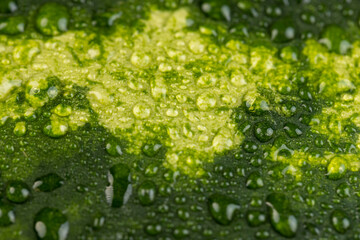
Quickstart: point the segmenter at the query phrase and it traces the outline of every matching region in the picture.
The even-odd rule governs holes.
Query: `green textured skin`
[[[355,1],[260,1],[239,0],[223,1],[210,0],[92,1],[56,1],[60,15],[68,19],[66,28],[56,26],[41,32],[37,18],[42,5],[49,1],[17,0],[0,2],[0,42],[5,49],[13,49],[5,43],[11,43],[19,48],[5,54],[1,49],[0,91],[1,115],[3,123],[0,128],[0,211],[14,215],[0,215],[0,239],[86,239],[360,239],[360,213],[358,201],[360,189],[358,138],[360,127],[358,101],[359,71],[359,3]],[[105,104],[97,108],[91,95],[98,83],[105,81],[105,75],[84,81],[78,79],[65,81],[57,75],[65,75],[60,72],[40,74],[20,86],[16,81],[21,67],[36,73],[34,61],[45,52],[41,44],[54,39],[68,41],[72,32],[77,34],[77,42],[70,40],[64,53],[70,56],[74,65],[71,69],[89,69],[97,63],[106,68],[110,49],[115,49],[107,40],[120,33],[127,43],[117,50],[133,49],[135,36],[152,33],[147,28],[153,13],[182,17],[185,10],[187,14],[186,27],[176,30],[177,25],[169,30],[190,36],[209,45],[207,55],[214,56],[215,60],[206,59],[198,44],[189,44],[188,56],[204,56],[201,60],[182,63],[174,62],[186,70],[166,71],[166,65],[151,67],[157,60],[148,61],[146,54],[154,58],[159,55],[157,46],[150,46],[153,50],[120,63],[136,66],[111,73],[113,78],[130,84],[131,72],[138,78],[150,78],[160,75],[173,84],[183,79],[183,71],[190,71],[198,81],[193,88],[219,90],[209,72],[217,77],[224,73],[235,88],[242,79],[234,69],[241,65],[248,83],[242,87],[250,94],[239,93],[239,102],[233,106],[218,105],[219,99],[214,107],[209,97],[190,101],[196,112],[208,112],[216,115],[220,126],[226,118],[218,112],[227,112],[234,128],[223,132],[217,129],[208,142],[215,149],[209,152],[202,151],[202,144],[189,150],[183,146],[183,137],[172,139],[168,127],[172,122],[164,119],[162,124],[154,124],[145,104],[131,111],[131,120],[137,118],[136,123],[145,124],[145,132],[133,133],[133,125],[122,130],[101,110],[106,110]],[[151,93],[155,105],[162,101],[163,93],[160,86],[160,96],[150,85],[138,99],[145,101]],[[237,52],[249,61],[233,67],[221,54],[227,57]],[[180,161],[173,165],[168,154],[179,150]],[[229,145],[220,145],[235,133],[240,135]],[[80,113],[87,120],[70,122],[75,113]],[[48,235],[40,236],[43,229],[39,221],[49,225]],[[201,160],[199,165],[186,162],[187,157]],[[211,129],[217,124],[209,123],[204,120],[204,125]],[[49,23],[58,24],[58,15],[51,13],[55,20]],[[62,238],[56,233],[59,228],[66,234]],[[129,102],[137,100],[134,96],[127,95]],[[53,98],[50,91],[55,89],[59,91]],[[160,130],[154,134],[150,132],[157,126]],[[20,191],[28,186],[30,194]],[[272,71],[267,59],[276,66]],[[18,58],[14,52],[26,53]],[[29,114],[25,111],[31,107],[35,110]],[[34,56],[25,51],[33,48]],[[24,28],[18,28],[18,21],[24,24]],[[175,36],[164,30],[168,38]],[[264,57],[254,64],[256,57]],[[247,87],[252,83],[256,83],[254,88]],[[13,87],[8,90],[9,79]],[[150,48],[144,42],[144,49]]]

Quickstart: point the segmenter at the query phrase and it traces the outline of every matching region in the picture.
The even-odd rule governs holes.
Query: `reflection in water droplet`
[[[132,194],[132,188],[130,170],[126,165],[120,163],[111,167],[108,173],[108,178],[109,186],[106,187],[105,192],[105,196],[108,203],[110,205],[113,207],[120,207],[127,203],[129,199]]]
[[[14,223],[15,221],[15,215],[13,209],[13,207],[9,204],[2,202],[0,202],[0,227],[3,227],[8,226]]]
[[[46,235],[46,227],[44,223],[40,221],[35,224],[35,229],[37,233],[39,238],[44,238]]]
[[[60,226],[62,227],[60,227],[58,232],[59,240],[65,240],[67,237],[69,230],[69,222],[65,222],[65,223]]]
[[[38,238],[41,239],[52,239],[65,240],[68,235],[70,227],[66,216],[61,212],[58,209],[45,207],[38,212],[35,216],[34,221],[34,229]]]

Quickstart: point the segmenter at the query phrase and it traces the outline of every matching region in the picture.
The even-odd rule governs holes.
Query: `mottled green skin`
[[[152,139],[142,147],[140,154],[131,154],[123,150],[131,147],[128,142],[99,124],[99,115],[90,110],[88,122],[74,130],[53,131],[50,116],[55,111],[59,116],[66,117],[74,110],[91,109],[87,96],[88,88],[75,85],[69,90],[53,79],[58,91],[58,95],[36,109],[32,115],[8,120],[0,127],[0,210],[7,212],[14,210],[15,222],[0,216],[0,239],[41,239],[34,227],[41,219],[50,226],[50,234],[45,239],[58,239],[57,232],[62,224],[69,222],[68,239],[320,239],[360,239],[359,224],[359,209],[360,173],[351,163],[357,163],[358,120],[356,116],[359,112],[351,98],[357,96],[358,77],[353,77],[351,82],[337,80],[330,66],[322,62],[315,67],[311,65],[314,55],[304,54],[306,46],[315,48],[332,60],[344,54],[355,59],[356,45],[351,50],[347,45],[358,39],[357,16],[358,3],[343,3],[324,1],[305,3],[290,1],[288,7],[281,1],[209,1],[155,1],[129,1],[119,4],[109,1],[89,2],[84,5],[78,1],[69,1],[65,3],[71,17],[68,27],[64,32],[78,29],[96,33],[95,42],[112,34],[114,25],[121,24],[141,31],[145,24],[137,19],[149,18],[151,8],[174,11],[184,5],[190,9],[188,31],[201,32],[221,47],[231,39],[243,41],[253,48],[262,45],[274,50],[271,54],[289,64],[294,74],[288,80],[278,79],[276,74],[270,72],[266,81],[277,86],[272,88],[261,86],[256,89],[260,94],[233,109],[232,119],[244,138],[240,145],[216,155],[214,161],[204,161],[202,169],[206,174],[195,176],[164,165],[167,149]],[[18,11],[13,13],[7,6],[0,5],[0,11],[6,17],[22,15],[28,20],[24,33],[9,30],[1,32],[15,39],[29,38],[46,39],[61,32],[42,32],[36,27],[36,15],[40,6],[46,1],[18,0]],[[29,187],[30,197],[13,201],[9,187],[14,181],[21,181]],[[110,183],[109,172],[113,178],[114,200],[109,202],[104,192]],[[21,106],[27,101],[26,92],[15,92],[13,100]],[[331,118],[334,110],[343,113],[347,110],[355,115]],[[325,38],[323,45],[305,42],[306,38],[316,39]],[[207,67],[201,61],[187,67],[197,70]],[[39,180],[49,181],[44,188],[32,186]],[[133,190],[125,202],[123,197],[130,184]],[[323,79],[330,87],[319,93]],[[283,30],[294,27],[294,34],[286,35]],[[250,70],[260,75],[264,72],[261,67]],[[78,59],[85,67],[89,62]],[[39,91],[39,99],[43,99],[44,93]],[[281,34],[274,35],[276,28]],[[118,16],[119,11],[123,11],[122,17]],[[332,16],[325,16],[328,10]],[[304,165],[302,159],[308,159]]]

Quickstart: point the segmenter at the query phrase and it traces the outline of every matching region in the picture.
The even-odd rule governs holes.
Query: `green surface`
[[[109,1],[42,1],[18,0],[0,2],[0,239],[267,239],[359,239],[360,161],[359,157],[360,97],[357,87],[360,83],[359,3],[355,1],[303,1],[299,0],[277,1],[221,0]]]

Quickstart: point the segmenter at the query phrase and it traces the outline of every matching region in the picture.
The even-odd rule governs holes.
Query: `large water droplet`
[[[214,193],[216,194],[211,195],[208,200],[208,205],[210,213],[214,220],[218,223],[222,225],[228,225],[234,220],[236,213],[240,208],[240,207],[236,202],[235,200],[228,197],[224,195],[218,193]]]
[[[285,237],[295,237],[298,227],[298,223],[297,219],[290,209],[290,203],[284,194],[277,193],[273,193],[267,196],[266,203],[267,207],[268,205],[268,210],[271,224],[275,231],[276,231]]]
[[[25,31],[26,24],[27,22],[25,17],[21,16],[8,16],[10,17],[0,18],[0,32],[1,34],[14,35],[22,33]]]
[[[111,167],[109,171],[108,176],[109,185],[110,186],[106,187],[105,193],[107,201],[112,207],[116,207],[117,208],[123,206],[128,201],[130,196],[132,193],[132,186],[130,182],[130,169],[125,165],[120,163]]]
[[[58,209],[45,207],[38,212],[35,216],[34,221],[34,229],[38,238],[46,240],[64,240],[67,238],[69,231],[69,223],[66,216],[60,211]]]
[[[59,34],[68,30],[68,24],[70,20],[70,16],[68,10],[65,6],[58,3],[50,2],[52,3],[47,3],[40,7],[36,16],[35,23],[37,30],[41,33],[48,36],[54,36]]]
[[[46,192],[50,192],[56,189],[61,187],[64,183],[63,179],[57,174],[53,173],[49,173],[49,174],[42,176],[36,179],[33,185],[33,189],[37,191]]]
[[[15,215],[13,209],[13,207],[9,204],[5,203],[1,201],[0,202],[0,227],[3,227],[8,226],[14,223],[15,221]]]
[[[27,184],[21,181],[18,180],[8,181],[6,188],[6,198],[10,201],[16,203],[23,203],[27,201],[30,197],[31,194],[30,189]]]
[[[347,39],[347,35],[345,31],[345,30],[338,26],[334,25],[330,25],[326,27],[321,36],[320,42],[327,46],[329,50],[333,51],[334,52],[344,54],[351,48],[351,44]]]
[[[18,10],[18,6],[17,1],[13,0],[2,0],[0,3],[0,13],[7,13],[16,12],[14,11]]]

